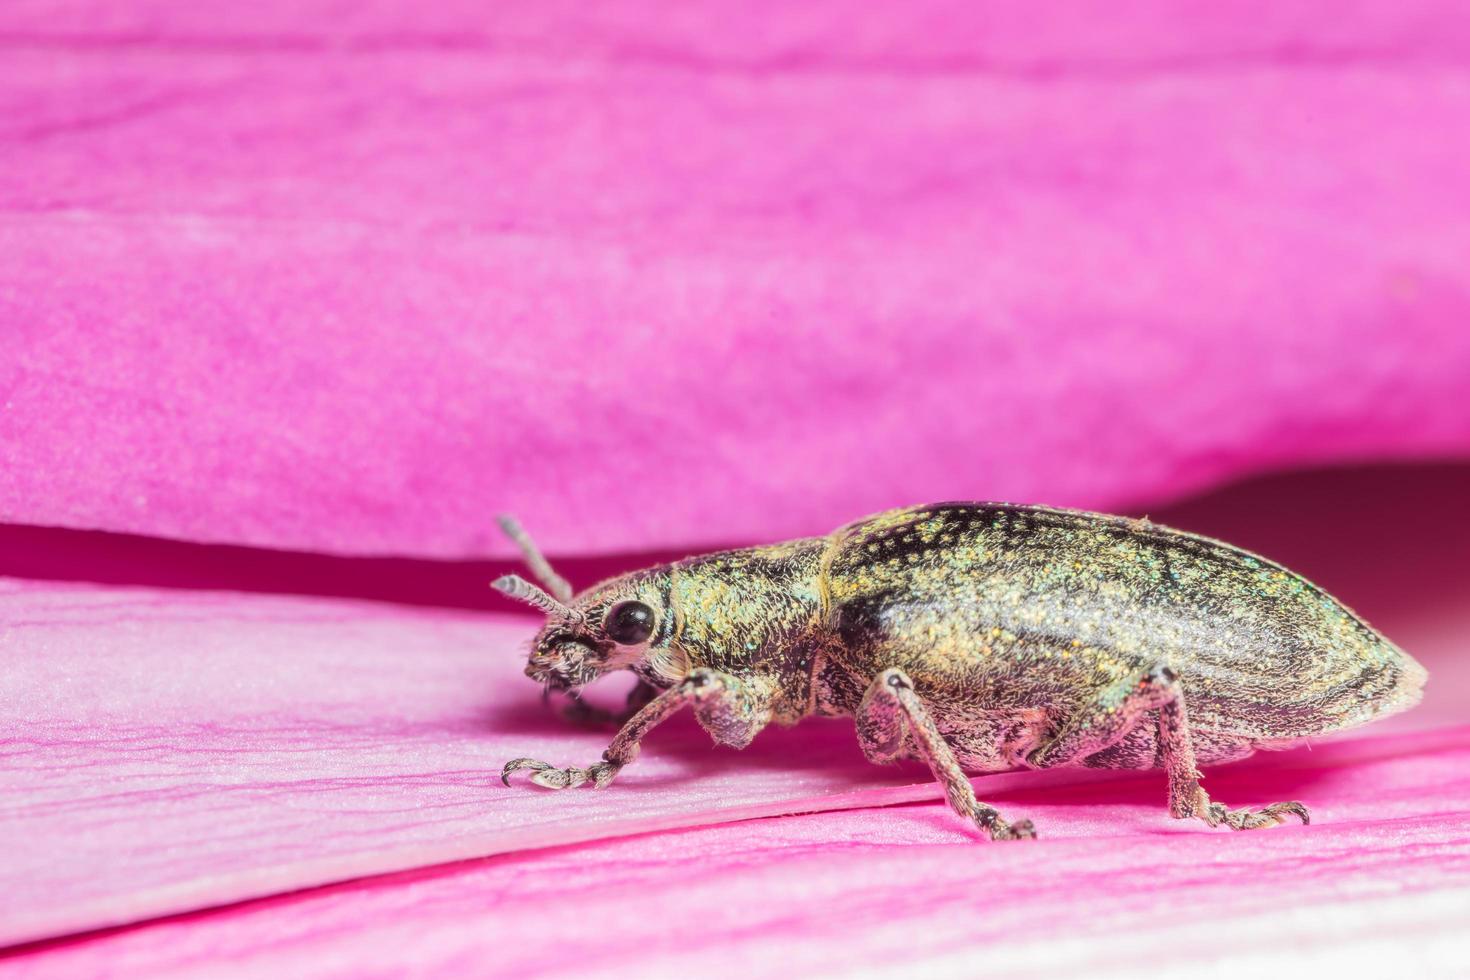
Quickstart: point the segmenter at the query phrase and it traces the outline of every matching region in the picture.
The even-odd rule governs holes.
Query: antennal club
[[[516,575],[504,575],[492,582],[492,587],[511,598],[524,602],[543,612],[551,619],[570,622],[580,618],[578,613],[542,589]]]
[[[573,589],[569,582],[554,571],[547,560],[518,521],[508,514],[497,515],[496,520],[504,534],[520,548],[527,566],[535,576],[557,601],[564,605],[570,602],[573,596]]]

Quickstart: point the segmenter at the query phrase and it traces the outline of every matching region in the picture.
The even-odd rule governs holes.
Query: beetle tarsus
[[[547,763],[527,758],[520,758],[507,763],[502,771],[502,782],[509,787],[510,774],[522,769],[532,770],[531,782],[544,787],[554,789],[571,788],[589,783],[598,788],[606,786],[621,768],[620,764],[604,760],[585,768],[573,767],[557,768]]]
[[[1258,810],[1241,809],[1231,810],[1222,804],[1211,802],[1200,816],[1212,827],[1223,824],[1234,830],[1249,830],[1273,827],[1286,822],[1288,816],[1296,816],[1305,825],[1310,824],[1310,813],[1302,803],[1295,801],[1287,801],[1269,805]]]
[[[554,789],[572,788],[582,785],[588,781],[588,771],[577,767],[568,767],[564,768],[549,768],[535,772],[531,777],[531,782],[544,787]]]
[[[1034,840],[1038,836],[1031,820],[1024,819],[1010,825],[1001,820],[996,820],[989,825],[989,832],[992,840]]]
[[[550,764],[527,758],[519,758],[509,761],[502,769],[501,778],[504,785],[510,786],[510,774],[522,769],[545,770],[553,768]]]

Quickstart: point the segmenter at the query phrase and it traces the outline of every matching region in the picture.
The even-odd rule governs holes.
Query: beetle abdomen
[[[955,698],[993,709],[1040,709],[1061,717],[1101,689],[1164,660],[1182,676],[1192,723],[1222,736],[1270,740],[1321,734],[1406,708],[1417,700],[1425,677],[1422,667],[1322,590],[1271,561],[1219,542],[1144,522],[1090,513],[997,504],[947,503],[880,514],[835,532],[823,565],[830,624],[842,641],[848,668],[861,671],[899,665],[938,699]]]

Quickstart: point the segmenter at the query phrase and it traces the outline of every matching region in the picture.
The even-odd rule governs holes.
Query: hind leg
[[[1274,826],[1292,814],[1308,824],[1310,815],[1303,804],[1293,801],[1272,804],[1259,810],[1232,809],[1211,800],[1202,786],[1190,733],[1183,687],[1172,669],[1158,664],[1133,681],[1104,690],[1087,709],[1067,721],[1052,738],[1036,748],[1026,759],[1028,766],[1040,769],[1072,764],[1099,753],[1120,742],[1139,724],[1147,724],[1150,712],[1157,712],[1157,744],[1169,781],[1169,806],[1171,815],[1178,819],[1199,818],[1212,827],[1224,824],[1236,830],[1255,829]]]
[[[859,740],[865,754],[872,762],[888,763],[906,755],[904,733],[909,733],[918,752],[944,787],[949,804],[960,815],[972,820],[994,840],[1034,838],[1035,832],[1029,819],[1008,825],[995,808],[978,801],[951,748],[937,728],[906,674],[897,667],[882,672],[870,685],[858,710],[856,724]]]
[[[1075,763],[1086,768],[1115,770],[1120,769],[1143,770],[1163,768],[1162,748],[1159,744],[1156,719],[1149,719],[1135,727],[1119,741],[1103,750],[1084,757]],[[1203,766],[1227,763],[1250,757],[1256,750],[1256,743],[1247,738],[1204,731],[1192,725],[1189,733],[1198,765]]]

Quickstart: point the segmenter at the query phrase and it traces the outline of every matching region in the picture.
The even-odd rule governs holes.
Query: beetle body
[[[952,503],[888,511],[821,537],[696,557],[612,579],[571,600],[538,636],[528,673],[552,687],[574,689],[609,669],[632,668],[643,682],[644,721],[689,702],[716,740],[740,748],[769,721],[790,724],[810,715],[855,717],[861,747],[877,763],[910,756],[929,762],[956,808],[996,836],[1029,836],[1029,825],[1008,825],[970,793],[959,772],[1063,765],[1170,770],[1172,812],[1241,827],[1275,824],[1287,811],[1307,818],[1301,804],[1277,804],[1278,810],[1227,811],[1198,788],[1196,763],[1223,762],[1365,722],[1415,704],[1427,675],[1421,666],[1326,593],[1270,561],[1216,541],[1136,520],[1032,506]],[[608,781],[608,770],[562,770],[519,759],[545,786]],[[636,608],[649,611],[648,635],[610,636],[609,616]],[[617,741],[601,765],[621,766]]]

